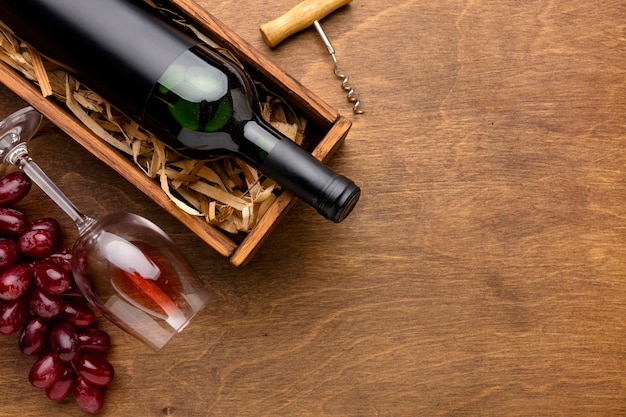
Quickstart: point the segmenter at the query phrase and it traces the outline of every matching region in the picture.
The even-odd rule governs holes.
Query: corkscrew
[[[353,112],[356,114],[362,114],[365,112],[360,108],[361,102],[355,94],[354,88],[349,85],[349,76],[339,70],[339,66],[335,51],[328,37],[318,21],[340,7],[349,3],[353,0],[305,0],[291,9],[281,16],[271,21],[261,25],[260,29],[264,40],[269,47],[272,48],[293,34],[305,29],[312,25],[314,26],[327,49],[333,61],[334,67],[334,73],[342,82],[341,87],[347,94],[347,101],[353,104]]]
[[[333,61],[334,67],[334,74],[342,80],[342,89],[347,92],[347,100],[351,103],[353,103],[353,112],[356,114],[364,114],[363,110],[359,108],[360,104],[360,100],[355,95],[354,89],[349,84],[349,77],[345,74],[339,71],[338,61],[336,57],[335,51],[330,41],[317,20],[312,23],[327,48],[330,55]]]

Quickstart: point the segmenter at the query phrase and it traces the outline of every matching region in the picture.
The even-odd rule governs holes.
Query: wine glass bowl
[[[72,251],[72,271],[77,285],[85,297],[96,310],[116,325],[156,350],[160,349],[176,334],[185,328],[189,321],[203,309],[210,299],[210,294],[192,267],[167,234],[152,222],[133,213],[121,212],[109,214],[97,220],[81,213],[44,173],[28,154],[26,143],[37,131],[43,116],[30,106],[16,112],[0,122],[0,161],[15,165],[29,176],[76,224],[79,234]]]
[[[77,285],[90,303],[104,316],[124,330],[157,349],[165,345],[170,338],[185,327],[196,313],[203,308],[208,300],[208,294],[197,277],[194,270],[167,235],[152,223],[141,217],[130,213],[120,212],[104,216],[85,230],[74,244],[72,259],[72,268]],[[95,280],[91,277],[109,277]]]

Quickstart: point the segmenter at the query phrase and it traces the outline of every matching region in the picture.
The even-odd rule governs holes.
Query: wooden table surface
[[[171,217],[49,123],[45,123],[31,153],[83,211],[96,217],[122,208],[148,216],[172,235],[215,295],[211,305],[160,353],[153,352],[102,319],[101,325],[112,334],[116,379],[108,390],[102,416],[626,416],[626,5],[618,0],[442,1],[357,0],[321,21],[336,50],[342,70],[349,74],[367,114],[354,116],[332,71],[332,63],[313,28],[294,36],[272,51],[263,44],[258,27],[298,3],[279,0],[227,2],[204,0],[200,4],[355,123],[344,145],[330,165],[362,186],[363,198],[354,213],[341,225],[328,222],[298,202],[247,267],[235,268]],[[27,381],[33,359],[18,352],[16,335],[0,337],[0,416],[81,416],[71,400],[55,405]],[[76,236],[72,223],[36,188],[20,205],[31,217],[51,215],[62,220],[68,246]],[[4,117],[24,104],[5,87],[0,87],[0,113]]]

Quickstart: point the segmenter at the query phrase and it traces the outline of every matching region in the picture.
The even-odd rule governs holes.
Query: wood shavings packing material
[[[276,198],[275,191],[279,190],[279,186],[242,161],[228,158],[209,162],[187,159],[171,151],[153,135],[115,109],[98,95],[87,88],[62,69],[39,55],[34,49],[17,39],[7,27],[0,21],[0,59],[39,87],[44,97],[53,97],[66,105],[67,109],[100,139],[132,158],[136,165],[149,177],[158,180],[163,190],[180,210],[195,216],[202,216],[209,223],[229,233],[235,234],[251,230]],[[262,116],[284,135],[301,145],[307,121],[300,118],[289,118],[281,100],[269,94],[262,104]],[[205,42],[210,42],[204,35],[194,30]]]

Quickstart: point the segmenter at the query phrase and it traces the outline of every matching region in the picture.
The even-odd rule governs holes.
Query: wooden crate
[[[296,200],[290,192],[281,191],[278,197],[256,225],[241,238],[233,236],[210,224],[203,218],[187,214],[173,203],[155,180],[147,176],[125,155],[114,149],[96,136],[61,104],[52,99],[43,97],[39,88],[5,64],[0,63],[0,81],[43,114],[47,118],[98,158],[121,175],[185,225],[219,253],[228,258],[233,265],[240,266],[248,262]],[[191,0],[163,0],[162,4],[184,17],[205,35],[221,46],[231,51],[257,81],[261,82],[282,97],[296,111],[297,115],[307,121],[307,140],[312,146],[312,155],[323,162],[328,161],[344,140],[351,126],[351,122],[279,68],[243,39]]]

